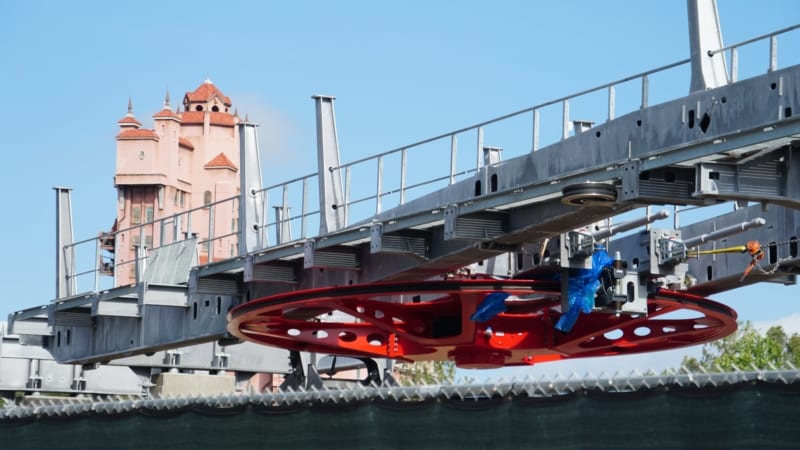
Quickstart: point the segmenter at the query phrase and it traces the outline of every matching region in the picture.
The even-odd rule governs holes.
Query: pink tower
[[[153,115],[153,129],[145,129],[135,117],[130,99],[127,114],[118,121],[120,131],[116,138],[117,143],[115,185],[118,193],[117,212],[113,231],[118,232],[114,240],[106,240],[104,248],[113,253],[116,260],[115,286],[131,284],[135,279],[135,256],[138,248],[145,253],[150,249],[192,236],[197,236],[200,263],[237,255],[236,240],[232,237],[217,238],[237,231],[237,212],[228,202],[219,206],[214,203],[237,195],[239,190],[238,166],[239,148],[238,115],[231,112],[232,102],[208,79],[193,91],[186,93],[183,99],[183,111],[172,109],[168,91],[162,109]]]

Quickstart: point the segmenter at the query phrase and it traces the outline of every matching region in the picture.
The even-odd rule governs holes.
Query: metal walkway
[[[72,242],[68,189],[56,189],[59,218],[59,296],[49,303],[10,314],[9,333],[47,349],[59,363],[89,365],[216,341],[215,354],[237,354],[226,328],[226,313],[237,305],[271,294],[312,287],[426,279],[463,271],[515,278],[587,265],[586,249],[601,241],[622,255],[632,280],[647,280],[705,296],[761,281],[794,284],[800,265],[798,251],[800,191],[800,65],[778,66],[778,37],[799,28],[795,26],[726,47],[712,38],[719,30],[694,30],[691,58],[350,163],[340,164],[333,97],[317,96],[318,170],[313,174],[268,187],[262,187],[256,126],[241,123],[241,195],[206,206],[238,209],[238,230],[218,236],[209,224],[209,241],[236,236],[239,252],[230,258],[192,266],[199,241],[181,236],[175,224],[191,222],[192,211],[145,225],[160,230],[153,248],[136,260],[137,283],[117,288],[104,286],[98,261],[103,237]],[[651,205],[698,208],[728,203],[734,211],[681,227],[677,207],[672,227],[651,228]],[[651,80],[676,68],[691,68],[691,94],[653,105]],[[770,43],[763,74],[739,81],[740,60],[738,49],[760,40]],[[749,255],[705,251],[754,240],[764,243],[765,257],[747,277],[741,278]],[[641,87],[633,110],[618,109],[617,90],[632,83]],[[289,372],[285,352],[259,366],[266,372]],[[611,218],[646,207],[646,219],[619,224]],[[572,105],[604,93],[604,103],[576,113]],[[217,371],[232,368],[232,358],[225,356],[205,364]],[[559,114],[559,130],[542,129],[545,114]],[[637,282],[632,301],[646,297],[646,286]],[[179,360],[161,355],[166,367],[182,367]],[[644,225],[648,228],[611,240],[614,235]],[[376,189],[364,196],[364,179]],[[268,219],[269,207],[275,208],[275,220]],[[599,117],[594,123],[573,118]]]

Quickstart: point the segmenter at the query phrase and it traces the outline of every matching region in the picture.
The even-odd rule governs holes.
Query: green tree
[[[700,359],[692,357],[684,357],[682,365],[692,371],[704,370],[709,371],[724,371],[756,369],[767,369],[775,367],[784,367],[790,364],[797,366],[800,361],[800,336],[796,332],[789,337],[781,326],[774,326],[768,329],[764,335],[760,334],[749,321],[744,323],[740,322],[737,331],[722,339],[704,345]]]
[[[419,361],[411,363],[399,363],[397,366],[398,382],[405,385],[449,384],[453,382],[455,377],[455,364],[451,361]]]

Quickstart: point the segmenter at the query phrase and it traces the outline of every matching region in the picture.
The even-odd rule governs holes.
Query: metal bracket
[[[648,293],[647,286],[643,278],[637,272],[625,272],[618,269],[610,269],[602,274],[600,279],[601,283],[600,291],[595,300],[595,309],[619,314],[623,313],[632,314],[647,314],[647,301]]]
[[[669,264],[673,265],[681,263],[685,261],[687,257],[687,249],[685,245],[682,241],[672,238],[660,238],[656,240],[656,248],[657,264],[660,266]]]
[[[561,234],[560,240],[562,245],[560,247],[560,256],[561,266],[567,268],[591,268],[591,257],[594,250],[594,245],[595,241],[592,234],[578,231],[571,231]]]
[[[681,231],[668,229],[651,229],[649,236],[649,245],[650,275],[654,276],[675,275],[675,267],[686,259],[686,248],[681,238]]]

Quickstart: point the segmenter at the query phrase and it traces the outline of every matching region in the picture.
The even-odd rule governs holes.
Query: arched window
[[[202,105],[198,105],[195,107],[196,111],[203,111],[203,107]]]
[[[211,191],[208,191],[208,190],[204,192],[204,206],[208,206],[212,201],[212,195]]]
[[[216,105],[215,104],[212,108],[212,111],[215,112],[219,112],[219,107]]]

